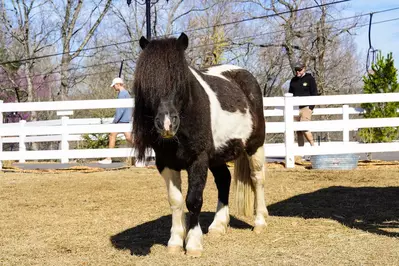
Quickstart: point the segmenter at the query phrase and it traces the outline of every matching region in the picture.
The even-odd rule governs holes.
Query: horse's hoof
[[[168,246],[167,249],[169,254],[178,254],[182,252],[183,252],[183,247],[179,246]]]
[[[219,237],[225,234],[226,232],[222,230],[213,228],[211,229],[210,227],[208,230],[208,235],[212,237]]]
[[[186,253],[187,256],[193,257],[198,258],[196,257],[201,257],[202,253],[202,251],[200,250],[187,250]]]
[[[266,224],[262,224],[264,225],[256,225],[253,230],[256,234],[259,234],[263,232],[266,227]]]

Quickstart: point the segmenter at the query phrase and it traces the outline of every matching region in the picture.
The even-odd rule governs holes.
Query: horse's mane
[[[135,99],[135,107],[133,115],[134,122],[133,127],[134,143],[138,159],[144,159],[146,149],[150,148],[150,131],[153,130],[154,117],[161,99],[166,99],[170,95],[176,93],[186,95],[189,84],[189,69],[184,54],[185,47],[181,47],[176,38],[167,38],[169,39],[152,40],[140,54],[136,64],[133,91]]]

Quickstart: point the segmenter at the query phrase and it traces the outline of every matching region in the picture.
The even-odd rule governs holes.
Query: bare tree
[[[55,10],[63,10],[57,14],[62,21],[61,32],[62,46],[61,69],[61,84],[59,94],[61,100],[65,100],[68,99],[68,95],[71,84],[72,78],[69,74],[68,69],[73,59],[78,57],[89,42],[98,27],[110,8],[111,4],[111,0],[103,0],[93,1],[85,5],[83,0],[67,0],[65,5],[62,9],[56,5],[58,4],[55,0],[51,0]]]
[[[1,0],[1,19],[5,33],[8,36],[13,40],[13,44],[16,44],[9,53],[8,59],[15,62],[2,66],[3,71],[6,73],[9,81],[15,88],[19,88],[21,83],[22,77],[26,80],[27,95],[27,100],[31,102],[36,100],[35,84],[33,82],[34,76],[34,68],[38,60],[37,56],[55,43],[55,29],[49,25],[48,20],[45,15],[46,11],[46,6],[49,0],[14,0],[5,3],[4,0]],[[31,112],[31,120],[36,120],[36,111]]]
[[[155,38],[160,37],[166,37],[184,31],[189,31],[190,41],[192,47],[199,35],[196,31],[191,33],[192,23],[193,20],[200,21],[200,18],[205,18],[209,16],[209,12],[214,12],[215,8],[223,2],[229,1],[214,1],[210,0],[198,1],[187,1],[178,0],[174,1],[153,1],[151,8],[151,12],[152,34]],[[127,9],[124,3],[117,3],[112,8],[112,16],[111,21],[104,22],[112,24],[113,28],[118,28],[119,36],[124,36],[118,39],[121,44],[115,45],[115,54],[118,54],[120,59],[124,59],[125,63],[124,76],[130,76],[135,66],[134,62],[137,56],[140,51],[137,40],[144,35],[145,27],[145,9],[140,1],[132,1],[132,4]],[[196,27],[207,25],[210,23],[197,23]],[[211,36],[208,41],[217,37]]]
[[[1,67],[10,85],[15,91],[15,99],[19,100],[26,100],[30,102],[36,101],[42,92],[39,88],[40,77],[35,74],[35,69],[39,71],[39,56],[48,49],[56,42],[55,33],[55,28],[51,26],[51,19],[46,17],[49,0],[15,0],[7,1],[1,0],[1,10],[0,19],[3,26],[2,28],[5,34],[11,40],[7,54],[4,59],[12,62],[2,65]],[[31,111],[29,119],[33,121],[37,120],[39,114],[35,111]],[[33,142],[32,149],[38,150],[38,144]],[[20,94],[24,92],[23,88],[26,88],[26,94]],[[21,99],[22,95],[26,95],[26,99]],[[45,86],[44,90],[49,88]]]
[[[259,46],[267,48],[280,47],[284,48],[287,62],[283,62],[291,67],[292,74],[294,74],[293,66],[297,60],[305,61],[313,73],[317,82],[320,94],[332,94],[335,90],[328,81],[327,73],[334,71],[332,58],[336,58],[338,53],[342,53],[343,49],[336,49],[346,43],[345,39],[352,28],[356,27],[358,21],[354,20],[338,23],[334,16],[339,13],[335,7],[328,5],[327,1],[321,0],[271,0],[269,5],[265,5],[264,1],[254,0],[251,2],[276,15],[273,19],[268,19],[270,24],[274,24],[276,29],[281,29],[281,35],[280,39],[273,39],[273,42],[267,42]],[[350,73],[346,73],[348,76],[353,75],[356,70]],[[315,8],[309,9],[303,9],[312,5]],[[281,12],[287,10],[291,12]]]

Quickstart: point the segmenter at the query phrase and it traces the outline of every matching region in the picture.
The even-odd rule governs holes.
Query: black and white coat
[[[200,255],[202,251],[202,232],[198,222],[203,200],[203,195],[208,169],[213,173],[218,190],[218,203],[214,221],[208,231],[220,234],[225,233],[229,222],[229,193],[231,178],[226,162],[240,159],[249,174],[248,178],[253,181],[256,202],[255,219],[255,229],[262,229],[266,224],[263,216],[267,213],[264,198],[264,156],[263,147],[265,135],[265,125],[261,90],[255,78],[246,70],[236,66],[228,65],[214,66],[200,71],[188,66],[183,53],[188,45],[188,37],[183,33],[178,39],[162,39],[149,42],[143,36],[139,43],[143,50],[136,65],[134,89],[135,101],[133,133],[139,160],[144,158],[146,149],[151,148],[155,151],[157,168],[165,180],[172,212],[172,222],[171,237],[168,243],[168,250],[173,251],[182,249],[184,244],[188,254]],[[189,213],[189,222],[187,227],[184,216],[184,201],[181,191],[180,171],[184,168],[188,173],[188,188],[186,203]],[[236,165],[236,173],[240,174],[238,168]]]

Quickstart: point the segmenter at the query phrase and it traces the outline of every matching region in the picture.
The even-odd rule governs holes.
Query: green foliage
[[[104,133],[99,133],[95,134],[86,134],[82,135],[82,139],[83,139],[80,145],[79,146],[80,149],[95,149],[108,148],[109,135]],[[120,145],[124,140],[123,140],[119,137],[117,137],[116,142],[116,146]]]
[[[226,41],[226,37],[225,33],[223,29],[219,27],[215,27],[209,38],[209,40],[212,44],[212,45],[211,49],[206,52],[204,61],[202,63],[201,67],[206,67],[214,65],[221,64],[224,60],[223,55],[226,48],[228,46],[228,42]]]
[[[364,93],[368,94],[379,93],[390,93],[399,92],[399,85],[397,81],[397,70],[394,66],[394,61],[391,53],[388,54],[386,59],[379,53],[377,56],[377,62],[372,65],[372,70],[370,74],[363,76],[364,88]],[[359,133],[361,138],[366,142],[371,143],[390,142],[398,137],[399,131],[399,127],[384,127],[382,128],[367,128],[361,129]],[[380,118],[399,117],[399,116],[396,110],[399,108],[399,102],[390,102],[388,103],[364,103],[360,105],[365,111],[364,118]]]
[[[214,45],[212,53],[213,55],[212,61],[212,65],[214,65],[221,64],[224,59],[223,56],[224,51],[228,45],[227,41],[226,43],[226,39],[225,32],[219,27],[214,30],[213,36],[212,34],[211,39],[213,41]]]

